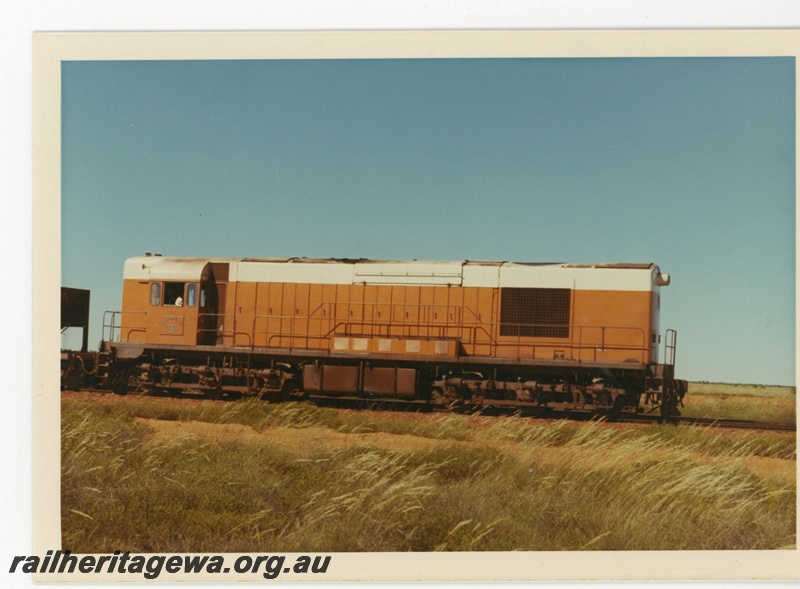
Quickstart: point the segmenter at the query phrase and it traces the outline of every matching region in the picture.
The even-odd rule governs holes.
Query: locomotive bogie
[[[160,392],[194,392],[213,397],[231,396],[236,397],[246,395],[278,400],[288,400],[301,388],[300,379],[290,366],[282,364],[277,366],[253,368],[236,364],[234,360],[222,358],[218,365],[192,364],[188,353],[183,359],[177,358],[154,359],[150,361],[141,361],[125,368],[128,378],[128,386],[133,390],[150,390]]]

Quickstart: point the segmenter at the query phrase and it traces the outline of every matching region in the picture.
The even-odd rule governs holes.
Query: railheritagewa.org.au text
[[[302,555],[290,557],[278,555],[243,555],[235,557],[228,555],[133,555],[128,552],[117,551],[109,555],[72,555],[70,551],[48,550],[45,556],[13,556],[9,573],[70,574],[92,575],[102,573],[129,575],[131,580],[144,579],[151,580],[172,576],[230,574],[259,574],[266,579],[277,579],[281,574],[294,575],[324,575],[331,565],[332,557],[321,555]]]

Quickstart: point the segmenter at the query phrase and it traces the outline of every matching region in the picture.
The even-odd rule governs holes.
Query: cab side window
[[[150,290],[150,303],[152,306],[156,306],[160,305],[161,301],[161,283],[151,283]]]
[[[164,305],[183,306],[184,302],[184,292],[186,283],[182,282],[167,282],[164,286]]]
[[[188,284],[186,291],[186,305],[189,307],[195,307],[197,304],[197,298],[198,284]]]

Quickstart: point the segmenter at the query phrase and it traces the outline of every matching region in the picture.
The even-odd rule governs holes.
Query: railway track
[[[656,414],[604,414],[593,411],[575,409],[563,411],[555,411],[546,407],[522,407],[512,402],[493,401],[482,405],[464,404],[438,405],[418,400],[375,399],[352,397],[339,397],[309,396],[306,400],[320,407],[343,408],[363,410],[394,411],[406,411],[423,413],[448,412],[494,416],[513,416],[552,419],[568,419],[578,421],[591,421],[601,419],[620,423],[667,424],[739,429],[747,429],[777,431],[796,431],[797,425],[793,422],[784,422],[678,416],[666,418]],[[110,391],[99,389],[83,389],[84,392],[111,394]],[[203,395],[189,395],[184,392],[178,397],[204,399]]]
[[[397,411],[438,412],[454,411],[461,413],[479,413],[483,415],[506,416],[515,415],[526,417],[557,419],[569,419],[577,421],[590,421],[604,418],[609,421],[628,423],[641,423],[645,424],[662,423],[737,429],[749,429],[779,431],[796,431],[797,427],[795,422],[781,422],[718,418],[687,417],[681,416],[665,418],[659,415],[647,414],[599,414],[595,411],[578,410],[554,411],[545,407],[530,407],[520,408],[517,404],[497,402],[478,406],[468,405],[436,406],[423,401],[380,400],[357,398],[346,398],[316,397],[311,396],[309,400],[319,406],[347,408]]]
[[[750,429],[780,431],[796,431],[797,427],[795,422],[783,422],[748,420],[720,418],[683,417],[685,416],[665,418],[654,415],[635,415],[631,416],[624,416],[621,421],[632,423],[660,423],[662,422],[700,426],[739,429]]]

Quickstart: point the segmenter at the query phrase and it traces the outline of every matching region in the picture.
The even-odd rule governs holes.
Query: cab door
[[[225,306],[228,274],[228,263],[211,263],[207,273],[204,274],[203,281],[200,286],[197,338],[198,345],[220,345],[225,343],[225,334],[232,331],[233,324],[226,326]]]
[[[200,298],[200,309],[198,321],[197,341],[198,345],[216,345],[217,341],[219,305],[216,283],[213,280],[201,283]]]

